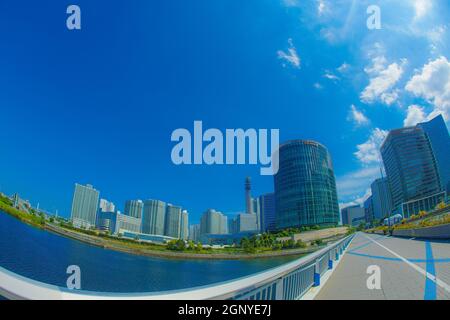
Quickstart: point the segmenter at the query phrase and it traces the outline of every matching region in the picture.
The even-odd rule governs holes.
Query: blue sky
[[[72,2],[4,0],[0,4],[0,110],[0,192],[15,192],[46,209],[69,216],[74,182],[91,183],[101,191],[101,197],[112,200],[121,210],[126,199],[156,198],[185,207],[191,214],[191,221],[196,222],[203,211],[212,207],[227,213],[236,213],[244,209],[243,181],[247,175],[253,178],[253,193],[257,195],[273,191],[273,178],[259,175],[259,166],[176,166],[172,164],[170,134],[177,128],[192,129],[194,120],[202,120],[205,128],[255,128],[280,129],[280,139],[314,139],[327,146],[333,158],[340,203],[360,203],[365,197],[371,181],[380,175],[380,164],[377,150],[387,130],[417,123],[441,112],[449,120],[450,110],[450,4],[445,0],[315,1],[278,0],[118,1],[76,1]],[[79,4],[82,14],[82,30],[70,31],[66,28],[66,9],[69,4]],[[382,30],[368,30],[366,8],[374,3],[381,8]]]

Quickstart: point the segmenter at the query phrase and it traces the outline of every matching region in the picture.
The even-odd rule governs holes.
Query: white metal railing
[[[9,299],[46,300],[109,300],[113,299],[134,300],[206,300],[210,299],[223,300],[229,299],[240,300],[293,300],[301,298],[311,287],[319,285],[321,276],[329,269],[333,267],[333,261],[336,261],[353,239],[351,235],[316,252],[281,266],[252,275],[234,280],[206,286],[187,289],[161,292],[141,293],[108,293],[73,290],[43,283],[20,276],[0,267],[0,295]]]

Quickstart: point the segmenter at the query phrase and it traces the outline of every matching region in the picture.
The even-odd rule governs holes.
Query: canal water
[[[104,249],[83,243],[31,227],[0,211],[0,266],[17,274],[46,283],[65,287],[67,278],[66,270],[69,265],[78,265],[81,270],[81,282],[82,290],[105,292],[147,292],[180,289],[212,284],[245,276],[271,268],[293,260],[293,256],[267,259],[247,260],[177,260],[138,256]]]

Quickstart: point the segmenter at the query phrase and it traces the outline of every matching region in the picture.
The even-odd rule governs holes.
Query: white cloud
[[[334,74],[328,71],[324,74],[324,77],[330,80],[336,81],[340,80],[340,78]]]
[[[432,0],[413,0],[413,4],[415,12],[415,19],[419,19],[425,16],[431,9],[433,5],[432,2]]]
[[[379,178],[381,174],[379,166],[373,166],[369,167],[366,167],[349,173],[343,176],[337,178],[337,188],[338,194],[341,199],[347,199],[353,201],[361,195],[371,184],[375,179]]]
[[[426,35],[427,37],[433,44],[440,43],[442,42],[445,36],[447,28],[448,27],[444,25],[440,25],[436,27],[435,27],[428,31],[426,31]]]
[[[288,41],[289,47],[287,53],[281,50],[277,51],[278,58],[288,63],[294,67],[299,69],[301,66],[301,60],[299,56],[291,38],[289,38]],[[287,64],[283,64],[284,67]]]
[[[403,74],[405,65],[407,61],[406,59],[402,59],[400,63],[393,63],[387,66],[387,59],[383,56],[377,56],[372,59],[372,66],[365,68],[365,71],[370,77],[369,85],[364,89],[360,96],[361,100],[365,103],[372,103],[379,100],[388,105],[393,104],[398,98],[398,91],[394,88]]]
[[[315,89],[319,90],[323,89],[323,86],[319,83],[314,83],[314,85],[313,85]]]
[[[400,90],[396,89],[395,90],[381,94],[380,98],[382,102],[389,106],[390,105],[391,105],[398,100],[399,96],[399,91]]]
[[[388,133],[388,131],[382,130],[378,128],[373,129],[369,138],[366,142],[357,146],[357,150],[354,154],[360,162],[366,165],[373,163],[381,163],[381,157],[379,151],[382,144]]]
[[[368,125],[370,122],[370,120],[365,116],[363,112],[357,109],[355,105],[351,105],[348,117],[347,118],[348,121],[352,121],[357,126],[361,126]]]
[[[357,205],[362,207],[363,206],[365,201],[372,195],[371,188],[368,188],[363,196],[358,196],[351,201],[342,203],[339,203],[339,209],[341,210],[348,207]]]
[[[325,0],[318,0],[317,3],[318,1],[318,6],[317,8],[319,16],[323,14],[324,13],[326,9],[326,5],[324,1]]]
[[[423,107],[416,105],[412,105],[408,107],[407,111],[407,115],[404,121],[404,127],[407,127],[414,126],[419,123],[424,122],[427,118]]]
[[[295,7],[299,6],[299,1],[297,0],[282,0],[282,4],[283,2],[284,6],[289,7]]]
[[[336,71],[325,70],[325,72],[323,76],[325,78],[332,81],[339,81],[342,79],[341,78],[337,73],[343,76],[346,76],[350,68],[350,65],[346,63],[344,63],[334,70]]]
[[[433,115],[442,114],[446,120],[450,120],[450,63],[446,57],[442,56],[430,62],[423,67],[421,71],[412,77],[407,84],[405,88],[408,91],[414,94],[415,96],[423,98],[433,105],[434,109],[431,113]]]
[[[365,72],[370,75],[375,75],[380,73],[386,68],[387,60],[384,55],[379,55],[381,56],[376,56],[373,58],[372,59],[372,65],[364,69]]]
[[[341,74],[346,72],[350,69],[350,65],[349,64],[344,62],[341,66],[336,69],[341,73]]]

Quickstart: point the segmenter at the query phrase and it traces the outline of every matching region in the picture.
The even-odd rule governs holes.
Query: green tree
[[[322,239],[318,239],[313,242],[313,243],[318,246],[320,246],[324,244],[323,240]]]
[[[307,244],[300,240],[299,239],[296,243],[296,247],[299,248],[306,248],[307,246]]]
[[[188,250],[191,250],[192,251],[196,249],[195,243],[191,240],[188,242]]]

